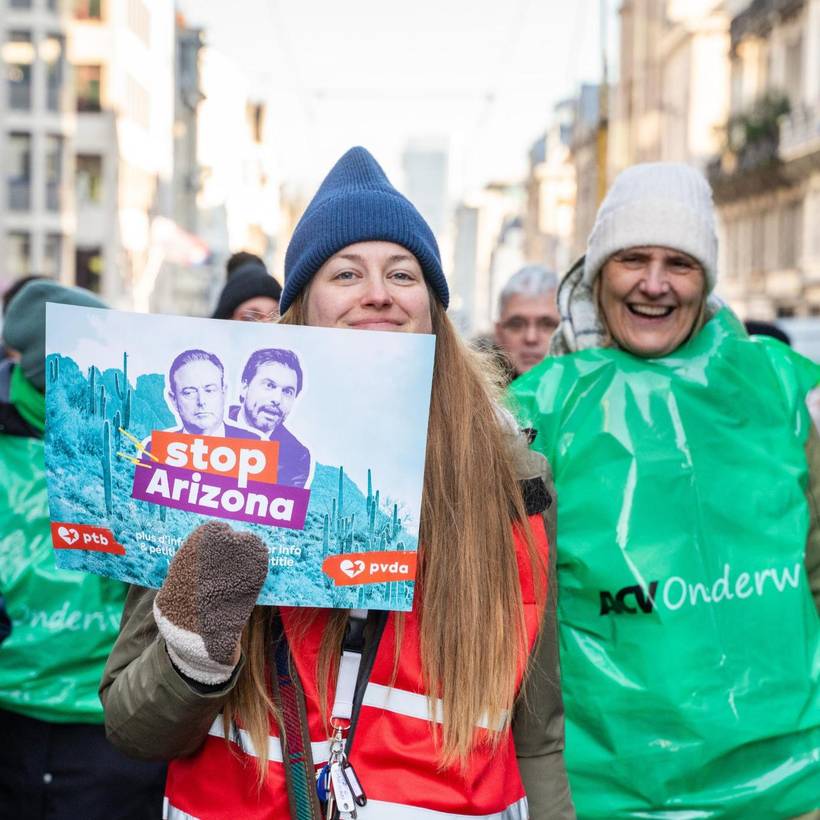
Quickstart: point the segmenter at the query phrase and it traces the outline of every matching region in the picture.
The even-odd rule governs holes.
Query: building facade
[[[450,279],[451,301],[450,316],[465,335],[472,336],[485,332],[492,326],[498,295],[509,277],[524,264],[524,231],[521,215],[525,208],[526,191],[521,184],[500,182],[487,185],[473,196],[458,205],[455,212],[454,253],[453,273]]]
[[[575,104],[575,112],[571,140],[571,152],[577,183],[572,232],[571,256],[573,260],[584,254],[588,237],[593,227],[604,184],[601,177],[606,171],[606,159],[602,156],[601,127],[601,95],[599,86],[590,84],[581,85]]]
[[[524,252],[527,262],[543,265],[554,271],[564,272],[571,263],[573,230],[576,199],[576,173],[571,151],[571,144],[576,112],[576,100],[570,99],[558,103],[553,110],[550,124],[544,136],[533,145],[530,154],[530,170],[527,182],[527,205],[524,221]]]
[[[612,91],[607,175],[609,181],[627,166],[640,162],[663,161],[685,162],[703,169],[719,148],[721,128],[729,111],[729,16],[723,3],[716,0],[626,0],[621,7],[619,81]]]
[[[769,319],[820,315],[820,0],[755,0],[731,20],[731,111],[724,128],[725,144],[709,171],[722,226],[720,290],[742,317]]]
[[[72,185],[75,123],[69,66],[66,57],[68,19],[58,0],[1,0],[0,5],[0,36],[4,69],[4,87],[0,95],[0,154],[3,158],[3,180],[0,201],[0,290],[20,276],[42,274],[69,281],[73,279],[73,237],[76,221],[74,194]]]
[[[162,260],[152,242],[152,220],[158,216],[168,217],[171,209],[171,181],[173,166],[174,12],[172,0],[124,0],[120,2],[83,1],[76,4],[70,32],[69,54],[73,69],[77,125],[75,138],[77,222],[75,257],[75,283],[100,293],[113,306],[147,310]]]

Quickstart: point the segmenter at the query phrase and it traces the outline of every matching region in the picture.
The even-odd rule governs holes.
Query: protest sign
[[[408,610],[412,605],[435,337],[427,335],[346,330],[149,315],[52,304],[47,305],[46,465],[53,542],[59,567],[93,572],[158,589],[176,551],[193,528],[215,517],[259,536],[270,550],[269,572],[258,603],[303,606]]]

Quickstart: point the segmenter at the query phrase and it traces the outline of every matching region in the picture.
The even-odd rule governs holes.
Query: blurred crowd
[[[285,321],[345,328],[380,315],[402,329],[436,333],[437,343],[421,537],[422,567],[416,609],[405,618],[365,616],[364,657],[372,647],[357,733],[346,737],[346,757],[317,757],[329,687],[340,686],[331,659],[356,621],[346,611],[299,626],[296,616],[253,606],[258,587],[212,586],[196,556],[210,552],[245,578],[257,577],[261,554],[228,530],[195,532],[177,555],[162,592],[131,590],[111,579],[57,569],[53,560],[43,457],[45,422],[45,303],[106,307],[90,293],[36,275],[14,283],[4,295],[0,376],[0,768],[0,818],[311,817],[355,817],[336,792],[301,797],[300,775],[282,764],[284,751],[314,754],[307,781],[344,770],[349,757],[370,799],[361,817],[820,818],[820,421],[820,367],[792,351],[788,335],[771,323],[739,320],[714,293],[718,279],[715,216],[709,184],[693,169],[672,162],[632,166],[618,177],[601,205],[584,256],[563,275],[532,264],[512,275],[500,293],[494,330],[467,346],[446,318],[448,294],[433,233],[364,149],[354,149],[331,171],[295,231],[281,285],[259,257],[242,251],[231,257],[212,319],[261,322]],[[440,704],[432,722],[366,698],[382,664],[387,670],[382,686]],[[284,640],[301,696],[302,733],[290,734],[275,652]],[[279,752],[258,752],[269,734]],[[494,568],[480,577],[476,561]]]

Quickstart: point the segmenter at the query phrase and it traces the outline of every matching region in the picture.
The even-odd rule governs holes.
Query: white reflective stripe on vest
[[[229,740],[237,745],[247,754],[258,758],[257,751],[247,731],[243,729],[233,729],[230,734]],[[328,761],[330,749],[329,741],[311,742],[311,750],[314,764],[322,764]],[[283,758],[280,738],[268,736],[268,758],[269,762],[283,763]],[[220,714],[214,721],[209,730],[208,734],[215,737],[225,738],[222,716]]]
[[[393,688],[370,682],[367,686],[362,703],[368,706],[385,710],[404,716],[427,721],[431,720],[428,699],[426,695]],[[435,699],[435,722],[443,723],[443,705],[441,699]],[[488,722],[486,716],[476,724],[481,728],[488,728]],[[506,711],[496,729],[501,729],[505,723]]]
[[[356,809],[358,818],[365,820],[528,820],[529,816],[527,798],[525,797],[500,812],[481,815],[468,815],[437,811],[420,807],[411,806],[376,800],[368,800],[366,806]]]
[[[164,797],[163,802],[163,811],[162,816],[163,820],[198,820],[200,819],[183,811],[173,806],[167,797]]]

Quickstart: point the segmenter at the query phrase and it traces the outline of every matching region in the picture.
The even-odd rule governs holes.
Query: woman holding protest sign
[[[459,339],[445,312],[449,296],[435,239],[416,209],[393,188],[369,152],[357,147],[343,156],[328,175],[296,228],[287,255],[281,307],[284,323],[437,335],[420,536],[418,585],[412,613],[277,609],[253,606],[267,570],[267,549],[254,537],[215,523],[197,529],[176,556],[160,593],[134,589],[101,689],[111,740],[133,754],[171,759],[166,796],[167,817],[317,818],[321,817],[426,818],[490,817],[508,820],[575,817],[563,767],[563,723],[554,638],[554,599],[547,591],[555,522],[546,460],[530,451],[508,414],[495,403],[480,361]]]
[[[558,561],[560,646],[567,717],[567,766],[580,817],[795,817],[820,805],[820,624],[815,606],[820,605],[820,451],[804,398],[820,378],[820,368],[775,341],[748,338],[741,322],[711,294],[716,282],[717,246],[711,191],[701,175],[687,166],[665,163],[634,166],[619,175],[601,206],[583,259],[567,274],[559,290],[560,326],[552,342],[553,356],[515,383],[512,391],[523,423],[538,430],[533,446],[548,457],[555,472],[560,507],[561,543]]]

